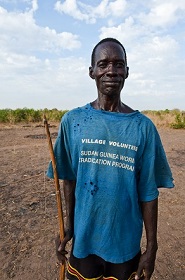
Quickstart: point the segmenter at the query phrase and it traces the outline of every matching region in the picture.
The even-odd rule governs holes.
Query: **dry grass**
[[[177,109],[174,109],[174,110],[148,111],[143,111],[143,115],[144,114],[149,118],[152,120],[156,127],[160,127],[179,128],[185,128],[185,114],[184,112]]]
[[[15,125],[19,123],[24,123],[28,125],[35,123],[35,124],[39,122],[41,123],[43,119],[43,114],[45,114],[47,118],[51,123],[51,121],[55,122],[59,122],[61,118],[67,111],[68,110],[62,111],[55,109],[50,110],[46,109],[42,110],[37,110],[24,108],[22,109],[18,109],[14,110],[6,109],[0,110],[0,124],[9,125]],[[162,127],[181,128],[185,128],[185,112],[178,109],[171,110],[165,109],[167,110],[162,110],[156,111],[148,110],[141,112],[143,113],[152,120],[154,124],[158,127]]]
[[[158,127],[170,127],[172,123],[176,122],[175,121],[175,115],[170,114],[166,115],[158,115],[151,112],[150,112],[146,114],[145,115],[149,118],[150,118],[157,128]]]

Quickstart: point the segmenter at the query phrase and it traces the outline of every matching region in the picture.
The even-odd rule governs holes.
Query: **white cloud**
[[[4,54],[0,53],[0,60],[3,62],[0,66],[1,80],[1,93],[7,92],[6,94],[2,94],[0,108],[6,108],[8,103],[8,108],[17,108],[17,103],[20,108],[26,107],[31,108],[31,107],[38,108],[52,108],[69,109],[74,106],[79,106],[89,101],[89,94],[91,86],[91,80],[88,75],[88,64],[84,59],[72,57],[58,59],[54,60],[48,59],[42,60],[32,56],[18,55],[9,55],[5,53]]]
[[[61,13],[65,13],[69,15],[70,15],[76,19],[84,21],[83,20],[87,21],[92,21],[92,19],[86,14],[80,11],[80,9],[78,7],[76,0],[67,0],[62,3],[59,1],[56,2],[55,6],[55,10]]]
[[[175,24],[177,21],[183,19],[185,16],[185,1],[183,0],[176,1],[172,0],[168,0],[161,1],[157,0],[155,1],[151,1],[151,5],[150,10],[148,13],[141,13],[139,17],[141,22],[148,24],[152,26],[166,27],[166,26]]]
[[[123,16],[126,6],[126,0],[118,0],[112,1],[106,0],[102,0],[99,5],[95,6],[89,5],[77,0],[66,0],[62,3],[61,1],[57,1],[55,4],[55,8],[58,12],[67,14],[67,15],[71,16],[77,20],[86,21],[86,23],[96,23],[97,18],[118,17]]]
[[[51,107],[46,105],[51,103],[53,92],[61,92],[61,82],[55,78],[60,76],[59,75],[61,67],[58,63],[58,60],[54,60],[54,53],[60,52],[65,49],[70,50],[80,47],[80,41],[78,40],[78,36],[68,32],[57,33],[56,30],[48,27],[42,27],[37,25],[34,19],[34,12],[37,8],[36,2],[32,2],[33,6],[25,12],[9,12],[0,6],[0,55],[1,95],[1,108],[7,107],[16,108],[18,103],[20,107],[38,107],[36,108]],[[74,84],[70,80],[66,79],[64,83]],[[49,58],[52,53],[53,60]],[[68,65],[73,65],[71,60]],[[69,70],[67,67],[65,70]]]
[[[38,0],[0,0],[0,5],[1,3],[4,4],[2,3],[7,4],[16,5],[25,4],[29,6],[30,7],[26,9],[29,10],[30,14],[31,13],[35,12],[38,8]]]
[[[169,24],[174,24],[179,20],[184,18],[185,14],[185,1],[183,0],[176,1],[172,0],[164,0],[161,4],[161,0],[153,0],[148,2],[139,0],[135,3],[131,3],[125,0],[117,0],[113,1],[107,0],[102,0],[99,4],[95,6],[87,4],[88,3],[84,1],[72,0],[66,0],[64,1],[57,1],[55,4],[55,8],[58,12],[66,14],[78,20],[83,21],[87,23],[96,23],[97,19],[108,18],[109,16],[109,22],[114,19],[120,18],[124,18],[129,12],[134,18],[138,18],[140,22],[154,26],[165,26]]]
[[[132,16],[127,17],[124,22],[118,25],[106,27],[105,26],[100,29],[100,39],[102,39],[106,37],[112,37],[116,38],[122,42],[124,45],[124,42],[128,46],[133,44],[133,40],[137,39],[135,38],[140,38],[140,39],[146,36],[147,30],[147,28],[143,25],[138,24]]]
[[[92,11],[91,11],[95,18],[97,17],[98,18],[117,17],[123,16],[124,10],[125,12],[126,5],[126,1],[122,0],[118,0],[114,1],[103,0],[99,5],[93,8],[94,7],[91,7]]]
[[[125,10],[127,5],[126,1],[121,0],[117,0],[113,2],[110,2],[109,4],[110,14],[111,14],[116,17],[124,16],[123,15],[123,14]]]
[[[167,35],[168,36],[158,37],[154,37],[151,42],[148,43],[148,45],[150,49],[150,57],[151,55],[156,58],[158,57],[156,56],[163,56],[163,58],[167,56],[169,58],[170,55],[172,59],[171,60],[173,59],[176,52],[178,48],[178,44],[171,36]]]
[[[33,1],[31,0],[0,0],[0,3],[11,4],[17,4],[23,2],[21,3],[26,3],[31,4],[29,3]]]
[[[15,51],[21,53],[29,53],[35,51],[47,51],[55,53],[59,52],[63,49],[71,50],[80,47],[80,43],[78,39],[78,36],[68,32],[57,33],[54,29],[50,29],[49,27],[41,27],[36,24],[32,12],[30,14],[30,10],[27,12],[9,12],[0,6],[0,49],[5,49],[11,51]],[[36,8],[33,3],[34,8]]]
[[[32,12],[32,13],[36,11],[37,11],[38,7],[38,0],[32,0],[31,5],[32,5],[32,9],[31,7],[30,12]]]
[[[185,85],[184,78],[183,79],[184,71],[181,69],[185,69],[185,61],[179,59],[180,42],[175,39],[172,34],[164,34],[159,31],[141,23],[130,16],[125,21],[125,22],[119,25],[111,27],[102,27],[100,30],[100,39],[111,36],[116,38],[122,42],[125,47],[127,52],[128,64],[130,68],[130,74],[126,83],[123,93],[126,97],[133,96],[135,101],[135,96],[138,96],[142,99],[145,95],[150,101],[155,96],[163,98],[175,95],[181,92]],[[153,104],[148,104],[147,108],[152,108]],[[138,106],[136,101],[136,106]]]
[[[94,81],[88,77],[88,63],[85,57],[89,52],[88,61],[89,61],[91,41],[97,41],[98,33],[101,40],[105,37],[114,37],[121,41],[126,48],[130,70],[130,74],[123,90],[123,101],[132,107],[140,109],[180,108],[184,110],[184,90],[185,86],[184,73],[185,69],[184,52],[184,39],[181,21],[185,19],[185,1],[163,0],[145,0],[131,1],[119,0],[85,1],[70,0],[56,1],[55,10],[69,15],[76,19],[84,21],[83,27],[76,32],[82,38],[83,48],[79,48],[81,43],[78,36],[69,32],[56,32],[55,23],[59,29],[58,22],[59,16],[53,19],[56,15],[54,11],[50,11],[39,18],[41,13],[38,0],[0,0],[0,3],[15,4],[16,10],[10,12],[0,6],[0,42],[1,108],[9,107],[14,108],[19,107],[50,108],[69,109],[86,103],[96,98],[97,93]],[[72,30],[74,26],[68,17],[68,31]],[[86,25],[85,23],[94,23],[100,19],[97,25]],[[75,50],[72,58],[70,53],[64,50]],[[39,26],[37,22],[42,22],[45,27]],[[63,17],[60,22],[64,22]]]

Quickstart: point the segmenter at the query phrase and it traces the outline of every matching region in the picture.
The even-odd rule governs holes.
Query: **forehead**
[[[118,43],[109,41],[111,42],[105,42],[97,46],[95,53],[95,64],[97,61],[104,60],[124,60],[124,61],[126,60],[125,53],[123,49]]]

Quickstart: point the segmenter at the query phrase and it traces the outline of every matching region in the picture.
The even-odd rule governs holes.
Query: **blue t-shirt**
[[[148,118],[137,111],[127,114],[95,110],[89,103],[85,106],[72,110],[65,114],[62,120],[54,149],[56,158],[58,175],[60,179],[72,180],[76,180],[75,198],[74,234],[73,243],[74,241],[73,254],[78,258],[83,258],[91,254],[95,254],[107,261],[114,263],[121,263],[133,258],[139,252],[142,233],[143,221],[140,206],[140,202],[152,201],[158,197],[158,187],[164,187],[173,188],[173,182],[172,176],[159,135],[154,125]],[[50,162],[47,175],[53,177],[52,166]]]

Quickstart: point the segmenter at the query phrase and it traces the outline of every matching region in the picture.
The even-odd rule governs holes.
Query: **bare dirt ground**
[[[55,249],[54,240],[58,230],[57,209],[56,205],[55,190],[52,180],[47,179],[44,175],[50,158],[47,140],[44,138],[45,132],[42,126],[31,125],[11,126],[0,125],[0,151],[1,155],[0,160],[1,169],[0,186],[0,211],[1,215],[0,226],[0,243],[1,247],[0,256],[0,280],[6,280],[10,279],[19,280],[39,280],[44,279],[51,280],[58,279],[58,270],[57,260],[55,256]],[[175,130],[163,128],[159,130],[173,174],[176,187],[172,190],[164,189],[160,191],[159,206],[159,220],[158,239],[159,247],[156,264],[156,268],[152,279],[160,279],[177,280],[184,279],[185,271],[185,230],[185,221],[184,217],[185,209],[185,192],[184,188],[185,176],[185,130]],[[58,129],[56,124],[50,129],[53,134],[53,142]],[[143,237],[143,248],[145,243],[145,237]]]

